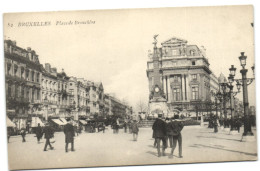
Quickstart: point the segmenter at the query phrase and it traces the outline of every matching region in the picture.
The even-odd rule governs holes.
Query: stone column
[[[166,78],[167,77],[163,76],[163,90],[165,95],[167,95],[166,92],[167,94],[166,89]]]
[[[186,91],[187,97],[187,101],[190,101],[191,97],[190,99],[190,90],[189,79],[189,75],[186,75]]]
[[[182,79],[181,77],[182,80],[181,85],[182,83],[181,87],[182,85],[182,101],[186,100],[185,99],[185,85],[184,74],[181,75]]]
[[[172,93],[170,83],[170,76],[167,76],[167,84],[168,88],[167,86],[168,90],[167,94],[168,92],[168,102],[171,102],[172,100]]]

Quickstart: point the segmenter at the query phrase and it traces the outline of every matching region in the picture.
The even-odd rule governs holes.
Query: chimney
[[[50,73],[51,71],[51,65],[49,63],[45,63],[45,70]]]
[[[51,72],[56,73],[57,73],[57,68],[55,67],[53,68],[51,68]]]
[[[16,41],[12,41],[13,45],[16,46]]]
[[[27,47],[27,51],[30,52],[31,52],[31,47]]]

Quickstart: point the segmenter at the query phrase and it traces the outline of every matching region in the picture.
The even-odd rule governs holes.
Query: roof
[[[161,43],[162,45],[165,44],[174,44],[183,43],[187,43],[187,40],[181,39],[182,38],[173,37]]]

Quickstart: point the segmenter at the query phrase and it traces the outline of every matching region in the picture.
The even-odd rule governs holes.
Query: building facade
[[[5,40],[4,43],[5,70],[6,101],[7,113],[8,117],[14,121],[19,129],[26,126],[29,115],[34,114],[40,108],[41,98],[41,78],[42,76],[40,68],[40,63],[37,55],[35,51],[30,48],[24,49],[17,46],[15,41]]]
[[[174,37],[161,43],[162,46],[158,48],[156,52],[159,56],[159,60],[158,63],[159,65],[160,81],[162,85],[163,96],[167,101],[169,112],[173,112],[175,110],[191,112],[194,112],[199,104],[201,108],[205,108],[201,105],[206,102],[211,100],[211,84],[213,84],[211,80],[212,78],[212,72],[209,67],[210,65],[206,56],[204,47],[200,48],[196,45],[189,45],[186,40],[181,39]],[[150,98],[154,92],[154,67],[153,52],[148,54],[149,59],[147,63],[147,75],[149,83]]]
[[[42,67],[42,80],[41,84],[42,96],[41,100],[42,104],[42,113],[44,116],[45,120],[48,120],[48,116],[58,115],[59,114],[59,110],[58,92],[58,86],[57,69],[55,68],[51,68],[51,66],[49,63],[45,63],[45,68]]]
[[[70,106],[69,95],[69,81],[70,77],[65,73],[64,69],[62,69],[62,72],[57,73],[58,87],[58,112],[57,110],[58,117],[62,117],[62,118],[66,117],[70,117],[73,116],[71,112],[72,111],[72,107]]]

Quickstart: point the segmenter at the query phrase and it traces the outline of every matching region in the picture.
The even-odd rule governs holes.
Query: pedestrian
[[[105,132],[105,128],[106,130],[105,123],[102,122],[102,126],[101,124],[103,131],[104,134]]]
[[[238,131],[239,134],[240,132],[240,128],[242,125],[242,124],[239,118],[237,118],[235,122],[236,123],[236,127]]]
[[[125,120],[123,125],[124,129],[124,132],[127,133],[127,124]]]
[[[43,131],[41,125],[40,127],[40,123],[38,123],[38,125],[35,130],[36,135],[38,143],[39,145],[40,142],[41,137],[42,138]]]
[[[7,139],[9,144],[9,140],[10,138],[12,133],[11,129],[13,129],[11,127],[7,127]]]
[[[133,141],[137,141],[139,129],[138,124],[136,120],[135,119],[132,125]]]
[[[73,126],[74,129],[75,135],[79,136],[78,135],[78,128],[77,123]]]
[[[171,135],[169,135],[170,127],[170,120],[168,117],[165,119],[166,125],[166,135],[165,139],[166,143],[166,148],[168,148],[169,143],[168,143],[170,140]],[[170,146],[171,148],[171,145]]]
[[[68,144],[71,143],[71,151],[75,151],[74,146],[74,140],[75,132],[73,127],[72,122],[69,118],[67,121],[69,122],[64,126],[65,142],[65,152],[68,152]]]
[[[152,128],[154,132],[154,136],[156,140],[157,149],[158,155],[158,157],[161,157],[160,147],[160,143],[162,140],[163,144],[162,151],[162,155],[165,156],[166,142],[165,138],[166,136],[166,122],[162,120],[162,114],[158,114],[158,118],[156,118],[156,119],[152,127]]]
[[[44,130],[43,128],[44,137],[46,140],[44,148],[44,151],[47,151],[47,148],[48,144],[51,150],[52,150],[55,148],[51,146],[50,139],[54,137],[54,129],[51,127],[50,127],[49,123],[46,123]]]
[[[171,121],[172,135],[172,142],[171,157],[173,157],[173,154],[176,147],[178,141],[179,151],[179,158],[180,158],[184,157],[182,155],[182,137],[181,132],[184,126],[182,122],[182,121],[177,120],[179,119],[179,115],[175,115],[172,122]]]
[[[129,133],[132,134],[132,121],[131,119],[128,123]]]
[[[23,127],[21,130],[22,142],[26,142],[25,138],[26,134],[26,129]]]
[[[118,135],[119,131],[119,118],[117,118],[116,121],[116,132]]]
[[[218,131],[218,121],[216,116],[214,119],[214,124],[213,122],[214,128],[214,133],[217,133]]]

